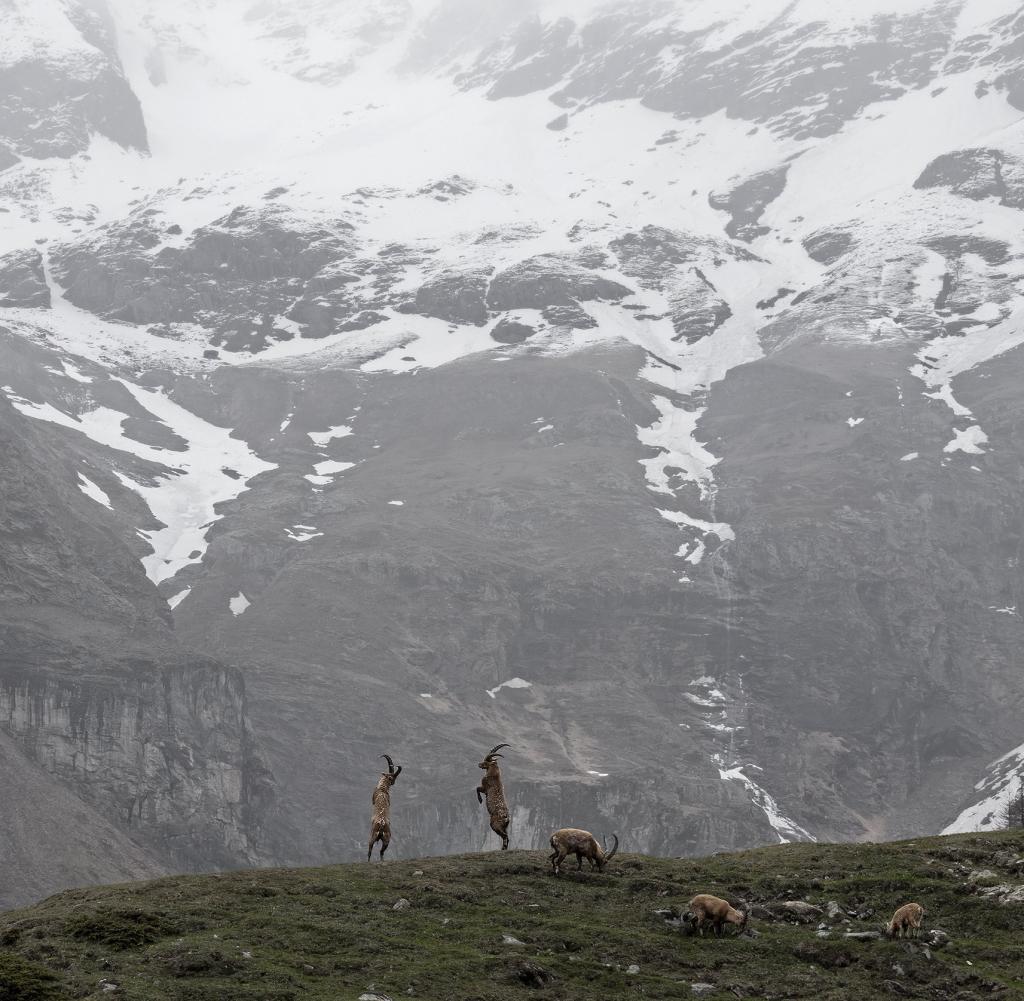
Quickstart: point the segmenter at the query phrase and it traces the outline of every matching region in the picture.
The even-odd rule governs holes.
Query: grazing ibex
[[[915,937],[920,934],[920,930],[922,919],[926,912],[922,906],[914,901],[903,905],[895,911],[886,929],[888,936],[897,938],[907,936],[913,931]]]
[[[721,935],[722,928],[725,923],[735,924],[739,933],[746,929],[748,918],[748,910],[736,910],[725,900],[709,894],[700,894],[693,897],[689,902],[688,907],[693,916],[695,929],[703,936],[705,923],[710,923],[713,927],[716,936]]]
[[[505,798],[500,769],[495,759],[504,756],[497,753],[501,748],[511,746],[505,742],[492,748],[478,766],[486,772],[476,791],[479,804],[486,798],[486,805],[490,818],[490,827],[502,840],[502,850],[508,850],[509,840],[507,831],[510,820],[510,814]]]
[[[619,843],[617,835],[613,834],[614,844],[609,852],[600,845],[591,833],[582,829],[564,828],[558,830],[551,835],[550,842],[553,852],[550,858],[555,876],[560,874],[562,863],[569,854],[576,854],[577,871],[582,870],[582,861],[585,857],[590,864],[591,869],[596,868],[602,872],[604,867],[616,854]]]
[[[391,837],[390,816],[390,791],[402,770],[402,766],[395,766],[390,756],[383,754],[388,763],[388,772],[382,773],[372,795],[371,828],[367,860],[371,860],[374,845],[380,840],[379,856],[381,860],[389,845]]]

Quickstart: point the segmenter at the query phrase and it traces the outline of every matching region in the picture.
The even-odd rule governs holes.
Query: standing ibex
[[[373,848],[376,842],[381,841],[379,856],[381,860],[389,845],[391,837],[390,816],[390,791],[402,770],[402,766],[395,766],[390,756],[383,754],[388,763],[388,772],[382,773],[372,795],[371,828],[367,860],[371,860]]]
[[[561,864],[569,854],[576,854],[578,872],[582,867],[582,860],[586,857],[592,869],[596,867],[600,872],[616,853],[619,843],[617,835],[613,834],[614,844],[610,851],[606,851],[597,841],[591,833],[582,829],[564,828],[558,830],[551,835],[550,842],[553,852],[550,858],[555,876],[560,875]]]
[[[688,904],[689,910],[693,917],[694,928],[703,936],[705,923],[711,923],[716,936],[721,935],[722,927],[726,922],[738,926],[738,932],[745,931],[748,919],[748,910],[736,910],[725,900],[709,894],[700,894],[693,897]]]
[[[507,831],[510,820],[510,814],[505,798],[500,769],[495,759],[504,756],[497,753],[501,748],[511,746],[503,742],[490,750],[478,767],[485,771],[485,775],[476,791],[479,804],[486,798],[486,805],[490,818],[490,827],[502,840],[502,850],[508,850],[509,840]]]
[[[919,935],[922,919],[925,914],[924,908],[916,902],[912,902],[903,905],[895,911],[886,929],[888,937],[900,937],[909,936],[913,930],[915,937]]]

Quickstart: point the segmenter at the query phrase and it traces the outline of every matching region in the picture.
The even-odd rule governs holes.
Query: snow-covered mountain
[[[789,838],[870,838],[982,823],[1010,787],[1021,740],[1019,379],[1024,362],[1024,16],[1010,0],[670,0],[604,5],[583,0],[382,0],[359,4],[320,0],[5,0],[0,11],[0,400],[4,660],[0,724],[29,760],[170,866],[356,857],[379,752],[410,762],[394,798],[398,853],[488,844],[472,792],[478,751],[506,739],[514,845],[540,844],[551,824],[615,829],[639,850],[683,853]]]

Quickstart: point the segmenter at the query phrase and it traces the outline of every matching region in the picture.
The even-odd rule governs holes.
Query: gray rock
[[[776,168],[756,174],[725,192],[709,195],[709,202],[712,207],[729,213],[731,217],[725,228],[730,237],[748,242],[769,232],[769,228],[758,224],[766,207],[780,195],[785,188],[789,167],[785,164]]]
[[[691,994],[697,997],[701,997],[711,995],[717,991],[717,985],[705,982],[694,982],[690,984]]]
[[[945,154],[931,161],[914,183],[916,189],[943,187],[958,195],[975,200],[997,198],[1001,204],[1019,209],[1024,207],[1024,158],[990,148],[974,148]]]
[[[45,278],[42,255],[37,250],[14,251],[0,258],[0,307],[49,308],[51,304],[51,294]]]
[[[490,335],[495,341],[505,344],[514,344],[521,343],[526,340],[536,332],[533,326],[503,317],[492,329]]]
[[[844,938],[853,940],[866,941],[880,940],[883,937],[881,932],[877,931],[849,931],[844,933]]]
[[[774,910],[799,919],[805,923],[822,916],[823,912],[821,908],[804,901],[784,901],[775,903],[769,906]]]
[[[392,910],[401,910],[408,909],[411,905],[409,900],[405,898],[399,898],[393,906]]]
[[[497,310],[528,309],[543,309],[547,307],[567,307],[577,303],[596,300],[617,301],[629,295],[633,292],[619,283],[596,274],[560,257],[549,255],[541,255],[521,262],[496,274],[490,284],[487,299],[488,307]]]
[[[625,971],[627,975],[638,975],[640,972],[640,966],[636,964],[630,964]]]

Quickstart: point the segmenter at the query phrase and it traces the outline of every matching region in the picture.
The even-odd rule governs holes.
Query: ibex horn
[[[486,756],[486,758],[490,758],[495,756],[502,757],[504,756],[496,753],[500,748],[511,746],[510,744],[506,743],[500,743],[490,750]]]
[[[393,775],[397,774],[394,763],[391,757],[385,753],[380,756],[387,760],[389,768],[389,774]],[[401,771],[401,766],[399,766],[398,771]]]
[[[609,861],[613,858],[617,851],[619,844],[619,840],[616,834],[613,833],[612,838],[613,836],[614,844],[612,849],[610,852],[606,852],[605,857],[605,862]]]

